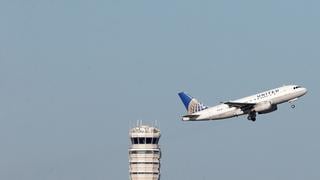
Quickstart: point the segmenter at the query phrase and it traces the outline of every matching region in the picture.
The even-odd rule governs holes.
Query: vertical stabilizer
[[[193,114],[193,113],[201,111],[208,108],[208,107],[204,105],[196,99],[190,96],[184,92],[181,92],[177,94],[179,95],[179,96],[184,105],[188,112],[188,114]]]

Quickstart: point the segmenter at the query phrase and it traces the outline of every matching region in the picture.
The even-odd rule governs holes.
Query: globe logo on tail
[[[201,111],[207,108],[207,107],[198,101],[197,99],[193,98],[190,102],[188,108],[188,114],[193,114],[193,113]]]

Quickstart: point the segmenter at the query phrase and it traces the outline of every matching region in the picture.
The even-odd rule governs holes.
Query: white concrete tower
[[[160,136],[160,130],[154,127],[144,125],[140,125],[130,130],[129,135],[130,141],[131,139],[131,144],[129,148],[129,166],[130,180],[160,180],[160,164],[161,152],[160,147],[158,143]]]

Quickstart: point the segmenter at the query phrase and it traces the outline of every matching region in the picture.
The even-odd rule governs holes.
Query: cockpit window
[[[300,86],[297,86],[293,87],[293,89],[297,89],[302,87]]]

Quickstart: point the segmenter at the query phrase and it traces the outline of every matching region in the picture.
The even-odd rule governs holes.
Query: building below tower
[[[158,143],[160,138],[160,130],[154,127],[149,126],[145,125],[140,125],[130,130],[129,133],[130,142],[131,142],[129,149],[129,169],[130,177],[129,175],[130,180],[160,180],[160,164],[161,152],[160,147]]]

